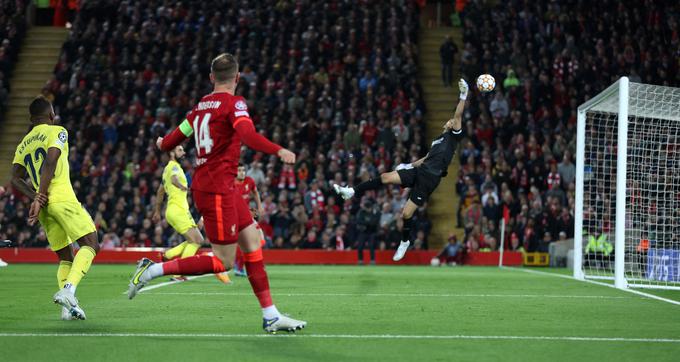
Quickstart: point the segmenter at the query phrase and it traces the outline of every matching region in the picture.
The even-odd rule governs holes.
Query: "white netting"
[[[633,83],[629,84],[626,189],[626,203],[624,276],[631,287],[680,288],[680,89]],[[586,277],[598,277],[613,278],[615,269],[614,256],[615,238],[617,147],[618,111],[618,89],[612,93],[612,87],[606,91],[602,99],[586,111],[584,170],[583,221],[583,270]]]

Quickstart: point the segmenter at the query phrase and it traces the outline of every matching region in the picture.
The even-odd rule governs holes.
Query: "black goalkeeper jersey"
[[[422,167],[429,172],[442,177],[446,176],[448,167],[453,157],[458,144],[463,134],[462,129],[457,131],[452,130],[443,133],[432,142],[430,150],[426,158],[423,163]]]

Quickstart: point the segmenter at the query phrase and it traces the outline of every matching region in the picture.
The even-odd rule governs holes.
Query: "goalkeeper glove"
[[[404,164],[406,163],[402,163],[397,166],[396,165],[395,171],[410,169],[414,168],[413,167],[412,163]]]
[[[460,91],[459,95],[459,99],[462,100],[466,100],[468,94],[469,88],[468,84],[467,83],[464,79],[460,79],[458,83],[459,87],[459,91]]]

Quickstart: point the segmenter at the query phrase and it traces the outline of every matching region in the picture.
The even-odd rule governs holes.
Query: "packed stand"
[[[155,149],[155,139],[175,127],[201,96],[212,91],[208,77],[210,60],[223,51],[236,54],[241,64],[241,82],[236,92],[246,98],[257,128],[272,140],[296,152],[299,160],[295,166],[284,166],[273,157],[245,150],[243,158],[262,195],[264,211],[260,221],[271,248],[296,248],[355,249],[358,238],[388,249],[399,243],[400,229],[398,214],[407,196],[399,188],[369,194],[358,204],[346,204],[331,191],[331,182],[354,184],[425,154],[422,98],[416,78],[417,9],[411,0],[388,2],[364,2],[360,8],[344,2],[311,2],[307,3],[206,1],[189,8],[180,1],[107,2],[83,8],[74,21],[73,33],[66,43],[53,77],[44,90],[70,134],[70,162],[73,185],[80,200],[94,218],[106,248],[121,246],[168,246],[180,239],[165,222],[158,226],[151,223],[152,207],[166,157]],[[2,198],[2,235],[25,245],[46,246],[43,232],[25,225],[27,203],[14,196]],[[423,207],[415,233],[419,248],[425,248],[429,225]],[[189,152],[182,164],[190,179],[194,142],[188,142]]]
[[[10,85],[10,77],[13,66],[17,62],[20,45],[26,31],[26,1],[20,0],[0,0],[0,115],[3,115],[7,109],[7,103],[9,99]]]
[[[631,81],[679,87],[680,37],[678,23],[680,3],[665,1],[631,1],[559,2],[543,0],[533,2],[515,1],[501,2],[493,8],[482,9],[478,2],[470,2],[461,15],[464,26],[464,45],[461,56],[461,69],[466,79],[473,81],[478,74],[489,73],[496,77],[497,89],[488,95],[477,94],[470,103],[466,116],[469,139],[460,150],[461,171],[457,186],[460,197],[459,224],[465,226],[465,243],[469,250],[496,250],[500,243],[500,221],[506,207],[510,215],[504,246],[513,250],[546,251],[551,242],[574,237],[574,224],[576,115],[578,106],[626,74]]]

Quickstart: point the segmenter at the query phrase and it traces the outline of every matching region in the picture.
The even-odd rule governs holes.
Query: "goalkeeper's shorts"
[[[419,206],[423,206],[431,194],[436,188],[440,182],[441,176],[436,175],[427,171],[421,167],[416,167],[409,169],[404,169],[397,171],[400,177],[401,186],[411,188],[409,199],[417,205]]]

